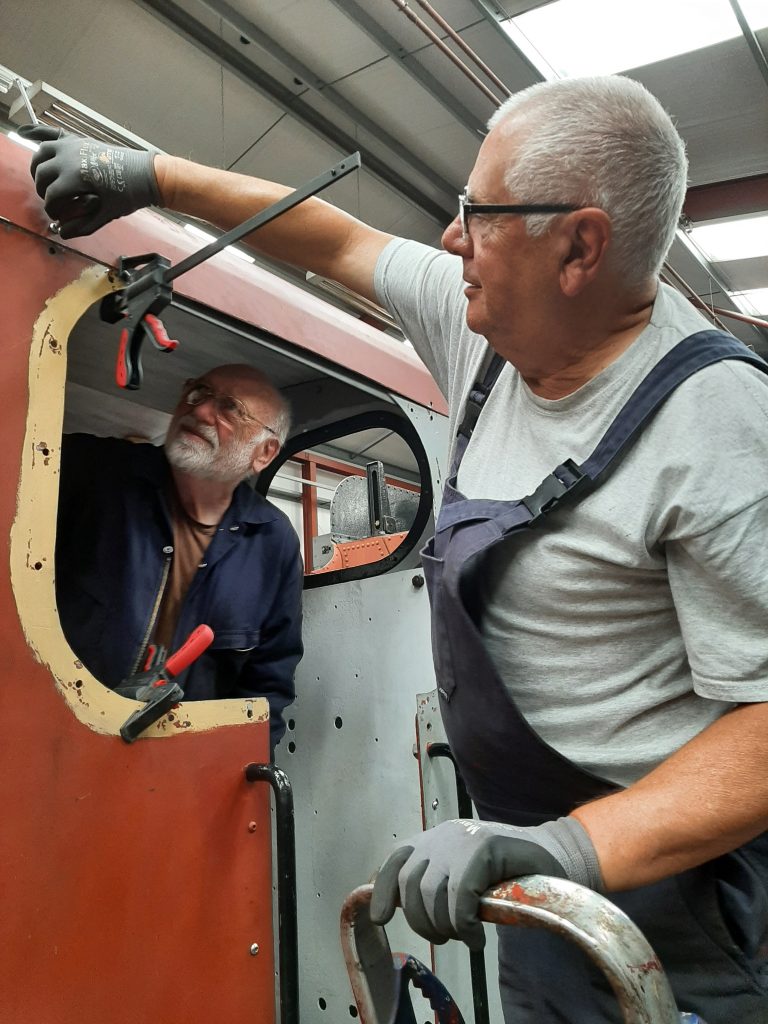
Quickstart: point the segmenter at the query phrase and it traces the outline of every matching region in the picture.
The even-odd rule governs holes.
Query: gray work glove
[[[18,129],[18,134],[27,139],[41,143],[30,164],[38,195],[43,199],[47,215],[59,224],[59,234],[65,239],[91,234],[111,221],[144,207],[160,204],[160,195],[154,171],[154,152],[132,150],[85,138],[45,125],[27,125]]]
[[[463,819],[447,821],[400,844],[382,865],[375,879],[370,911],[371,921],[384,926],[392,917],[399,899],[410,928],[433,943],[442,943],[451,938],[459,938],[472,949],[482,949],[486,942],[483,927],[477,916],[480,896],[493,885],[520,875],[540,874],[566,878],[597,891],[602,891],[602,880],[595,850],[586,832],[575,818],[565,817],[534,827],[517,827],[497,823]]]

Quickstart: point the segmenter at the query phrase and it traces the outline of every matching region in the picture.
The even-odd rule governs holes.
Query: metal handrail
[[[603,971],[615,994],[626,1024],[679,1024],[680,1019],[668,980],[656,955],[636,925],[617,907],[601,895],[570,881],[533,874],[510,881],[489,890],[480,901],[480,919],[488,923],[542,928],[559,934],[579,947]],[[390,1024],[397,1010],[398,984],[385,929],[370,922],[369,908],[373,885],[357,887],[345,900],[341,916],[341,942],[361,1024]]]

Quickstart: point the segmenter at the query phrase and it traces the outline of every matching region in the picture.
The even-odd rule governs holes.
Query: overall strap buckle
[[[457,431],[457,436],[461,435],[468,440],[472,437],[479,416],[504,364],[503,358],[494,352],[486,368],[482,379],[475,381],[468,395],[465,406],[464,415]]]
[[[520,503],[526,507],[531,515],[531,523],[551,512],[566,496],[581,490],[590,482],[590,478],[572,459],[567,459],[545,478],[531,494],[521,499]]]

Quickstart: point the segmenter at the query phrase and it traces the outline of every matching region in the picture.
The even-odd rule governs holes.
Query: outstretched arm
[[[253,247],[271,257],[340,282],[354,291],[374,301],[373,276],[378,256],[392,236],[368,226],[321,199],[311,198],[246,239]],[[224,229],[233,227],[290,193],[292,189],[269,181],[211,168],[175,157],[157,154],[154,165],[162,206],[199,218]]]
[[[151,205],[159,205],[227,229],[241,223],[294,190],[275,183],[209,167],[164,154],[132,150],[62,132],[40,124],[20,130],[24,136],[41,144],[30,165],[37,190],[51,219],[59,221],[63,239],[87,235],[115,219]],[[314,197],[247,238],[247,242],[267,256],[333,279],[374,301],[373,276],[377,258],[392,236],[373,228]]]

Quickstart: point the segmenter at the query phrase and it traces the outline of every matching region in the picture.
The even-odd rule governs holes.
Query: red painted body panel
[[[267,1024],[273,1020],[273,973],[268,789],[244,782],[243,764],[265,758],[265,744],[253,726],[220,729],[168,742],[139,741],[128,748],[120,739],[95,734],[74,720],[44,670],[19,652],[8,661],[0,699],[5,763],[0,795],[5,824],[0,845],[3,891],[0,1019],[10,1024],[36,1021],[58,1024],[164,1022]],[[252,942],[260,944],[259,956],[249,955]]]

